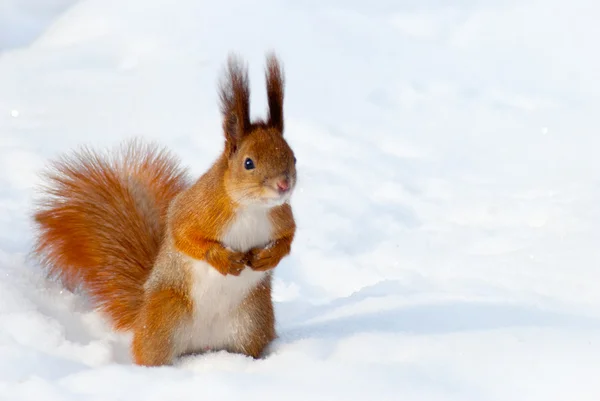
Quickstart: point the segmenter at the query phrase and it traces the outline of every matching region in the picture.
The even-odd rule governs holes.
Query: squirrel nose
[[[289,183],[287,179],[282,179],[277,182],[277,187],[280,192],[284,192],[288,190],[289,188]]]

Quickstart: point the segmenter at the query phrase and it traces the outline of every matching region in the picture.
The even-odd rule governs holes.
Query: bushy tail
[[[168,205],[175,196],[187,186],[186,172],[178,167],[177,160],[165,151],[154,146],[133,141],[122,145],[115,153],[101,154],[84,148],[52,163],[45,175],[46,180],[39,206],[34,216],[38,228],[34,252],[47,267],[51,275],[59,277],[70,288],[81,286],[92,298],[96,306],[107,313],[116,329],[130,329],[141,306],[144,285],[158,252],[165,229]]]

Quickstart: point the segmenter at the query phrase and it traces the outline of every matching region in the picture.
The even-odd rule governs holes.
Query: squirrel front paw
[[[247,262],[249,267],[256,271],[264,271],[272,269],[276,267],[280,261],[281,257],[278,252],[274,252],[272,248],[257,248],[249,251],[248,253]]]
[[[246,253],[232,251],[218,244],[214,246],[207,252],[205,260],[211,265],[220,273],[224,276],[230,274],[238,277],[246,266]]]
[[[246,254],[240,252],[236,252],[230,251],[228,261],[229,259],[229,266],[228,273],[235,276],[239,276],[246,266],[247,262],[246,260],[247,258]]]

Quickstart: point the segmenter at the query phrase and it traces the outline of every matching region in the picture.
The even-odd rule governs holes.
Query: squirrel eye
[[[246,158],[244,162],[244,166],[246,170],[251,170],[255,168],[254,162],[250,158]]]
[[[295,156],[294,155],[294,159],[292,160],[294,160],[294,164],[296,164],[297,160]]]

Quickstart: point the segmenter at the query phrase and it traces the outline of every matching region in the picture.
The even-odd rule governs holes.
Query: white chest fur
[[[261,247],[265,246],[269,243],[272,232],[272,223],[269,215],[270,209],[262,206],[249,206],[239,211],[235,217],[224,231],[222,241],[225,245],[234,250],[244,252],[254,247]]]
[[[193,302],[194,312],[192,322],[180,332],[182,337],[180,343],[186,352],[200,351],[209,348],[226,348],[237,342],[245,335],[244,330],[246,317],[239,312],[239,306],[252,289],[258,285],[267,273],[254,271],[250,268],[245,268],[239,276],[228,275],[224,276],[206,262],[192,259],[190,263],[193,285],[191,293]],[[243,210],[232,221],[223,235],[223,243],[231,249],[244,252],[254,247],[261,247],[267,245],[271,237],[272,227],[267,208],[257,208]]]

